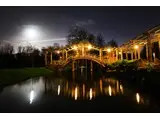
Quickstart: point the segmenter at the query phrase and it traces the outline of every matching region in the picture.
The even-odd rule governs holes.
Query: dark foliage
[[[23,47],[21,46],[18,47],[17,53],[14,53],[14,47],[9,44],[4,44],[6,45],[1,45],[0,48],[0,68],[14,68],[31,67],[43,67],[45,65],[44,62],[44,56],[42,52],[41,52],[37,49],[30,46]]]
[[[107,42],[106,46],[109,47],[118,47],[118,45],[116,41],[112,39],[111,41]]]
[[[98,34],[97,37],[96,41],[96,45],[100,47],[103,47],[105,43],[105,41],[102,35],[100,34]]]

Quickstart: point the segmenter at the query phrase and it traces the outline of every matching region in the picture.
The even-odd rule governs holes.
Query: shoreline
[[[9,69],[0,69],[0,86],[2,86],[2,87],[10,85],[21,82],[22,81],[24,81],[33,77],[44,76],[50,75],[54,73],[55,72],[44,67],[39,67],[41,68],[37,67],[39,68],[25,68]]]

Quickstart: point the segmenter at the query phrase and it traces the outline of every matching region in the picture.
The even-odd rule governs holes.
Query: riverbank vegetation
[[[143,67],[145,68],[141,68],[137,67],[139,66],[139,62],[138,64],[139,61],[135,60],[124,60],[122,61],[118,61],[114,63],[106,65],[106,68],[107,72],[111,72],[109,71],[114,72],[133,72],[137,71],[138,72],[143,72],[141,71],[145,72],[149,72],[158,71],[158,68],[156,71],[151,63],[145,63],[147,64]]]
[[[50,70],[45,68],[21,68],[19,69],[1,69],[0,72],[0,85],[3,86],[13,84],[21,81],[26,80],[32,77],[42,76],[46,76],[51,74],[54,72]]]

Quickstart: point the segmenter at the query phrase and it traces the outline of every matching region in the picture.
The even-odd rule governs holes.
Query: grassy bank
[[[53,73],[54,72],[45,68],[22,68],[20,69],[4,69],[0,70],[0,85],[4,86],[7,85],[13,84],[21,81],[26,80],[32,77],[43,76],[45,76]]]

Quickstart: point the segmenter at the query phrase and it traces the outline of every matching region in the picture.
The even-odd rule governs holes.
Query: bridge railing
[[[76,56],[71,55],[66,58],[68,59],[62,60],[64,59],[58,60],[53,60],[52,64],[55,65],[63,65],[70,61],[74,59],[84,58],[85,59],[92,59],[98,61],[99,63],[108,64],[115,62],[116,62],[116,58],[112,57],[114,58],[101,57],[101,60],[99,55],[87,54],[83,55],[85,56],[79,55],[74,55]]]

